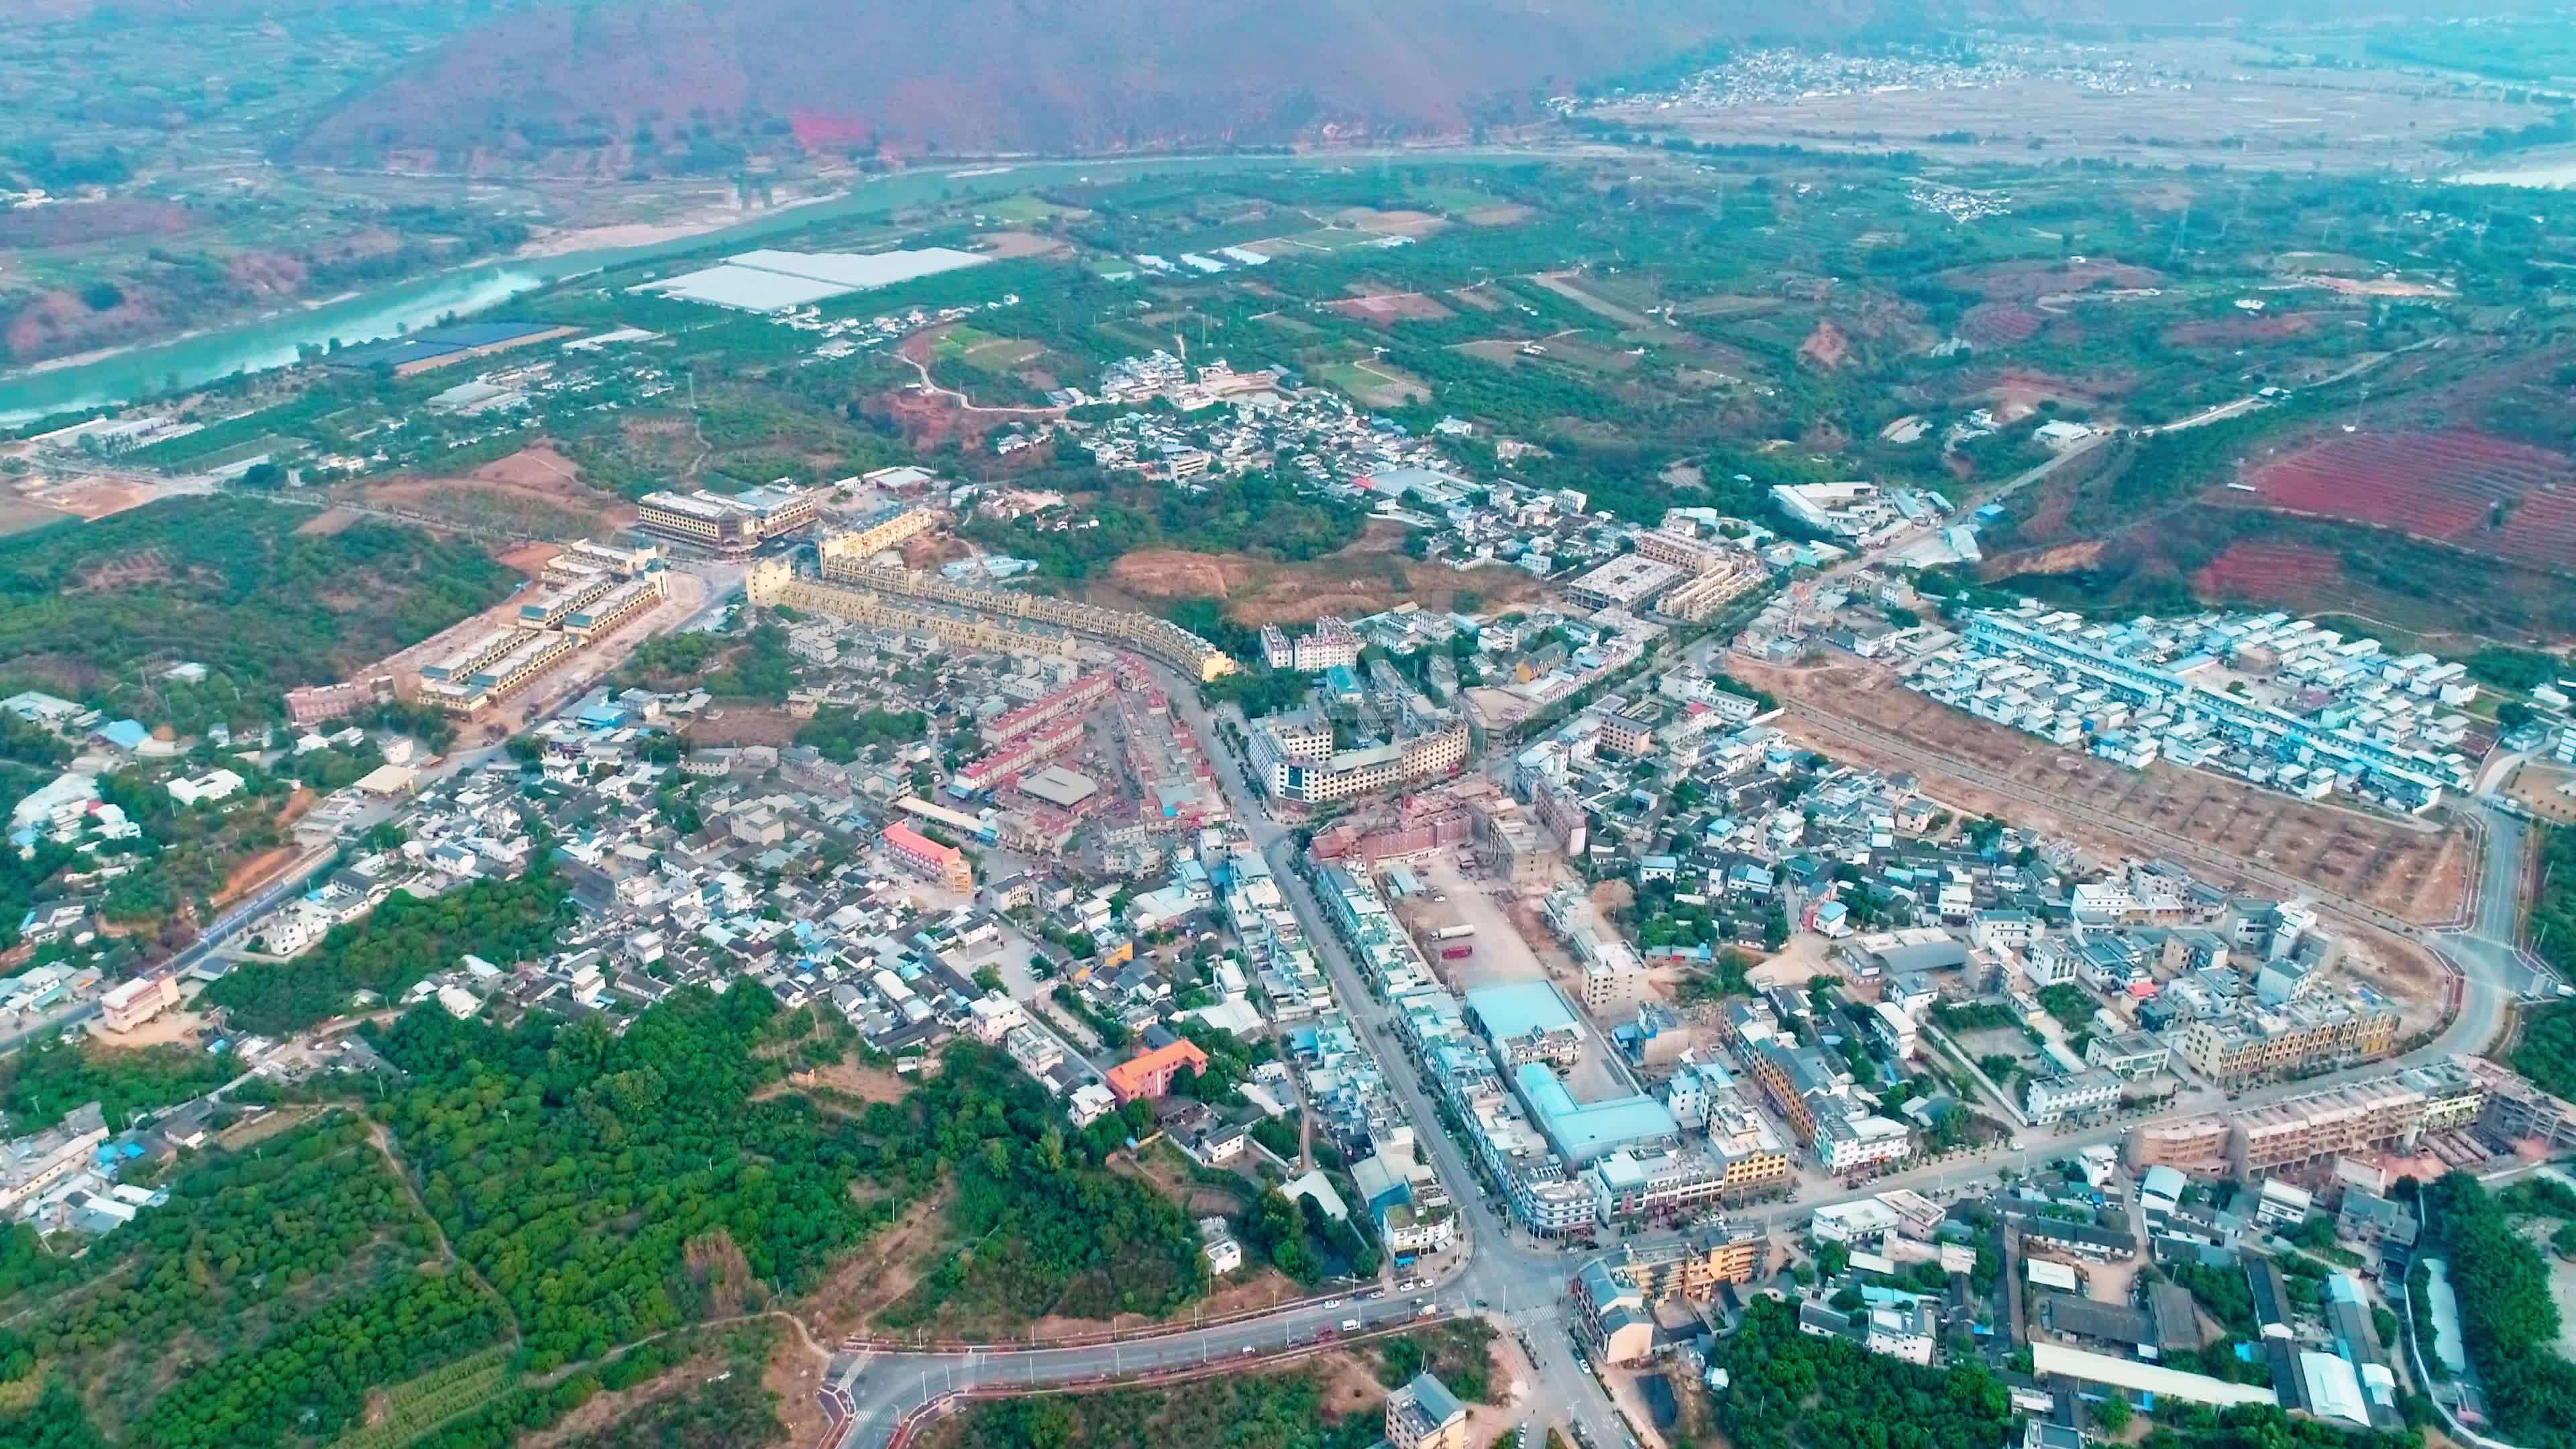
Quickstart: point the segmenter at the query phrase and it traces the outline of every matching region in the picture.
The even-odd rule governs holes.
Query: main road
[[[1486,1195],[1459,1145],[1447,1132],[1414,1064],[1395,1048],[1391,1009],[1376,997],[1344,950],[1296,862],[1292,832],[1269,817],[1192,686],[1163,674],[1172,707],[1201,740],[1232,808],[1265,856],[1322,963],[1337,997],[1413,1122],[1434,1170],[1461,1214],[1463,1249],[1428,1294],[1293,1305],[1273,1314],[1118,1344],[951,1353],[841,1353],[832,1358],[825,1392],[846,1420],[838,1449],[887,1449],[911,1414],[945,1395],[977,1390],[993,1393],[1250,1360],[1312,1342],[1354,1320],[1364,1329],[1391,1327],[1427,1308],[1440,1317],[1476,1312],[1507,1323],[1527,1351],[1536,1380],[1520,1387],[1523,1420],[1568,1423],[1598,1449],[1626,1445],[1631,1439],[1602,1385],[1575,1360],[1561,1290],[1581,1258],[1527,1238]],[[2535,974],[2517,946],[2520,889],[2528,831],[2519,820],[2477,802],[2487,841],[2475,909],[2463,931],[2407,933],[2432,944],[2462,975],[2459,1009],[2430,1042],[2401,1057],[2226,1097],[2205,1086],[2177,1097],[2173,1113],[2242,1110],[2394,1069],[2481,1050],[2500,1028],[2509,1005],[2531,987]],[[2117,1122],[2022,1138],[2016,1147],[1921,1165],[1876,1179],[1871,1192],[1908,1188],[1944,1197],[2006,1172],[2028,1173],[2089,1146],[2116,1144],[2136,1123]],[[1850,1195],[1839,1182],[1819,1178],[1782,1201],[1731,1215],[1770,1231],[1794,1227],[1820,1204]],[[1643,1246],[1682,1235],[1669,1229],[1627,1238]]]

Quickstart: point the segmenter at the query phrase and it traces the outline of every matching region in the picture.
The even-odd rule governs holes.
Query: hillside
[[[662,145],[719,151],[788,127],[809,146],[892,152],[1095,151],[1173,144],[1275,143],[1316,135],[1405,136],[1538,116],[1545,98],[1587,79],[1641,65],[1751,23],[1748,0],[1709,5],[1653,0],[1552,7],[1539,0],[1426,0],[1398,7],[1339,0],[1296,6],[1152,4],[1139,0],[976,0],[930,7],[878,0],[688,0],[684,3],[522,10],[463,37],[322,118],[303,138],[297,154],[319,161],[370,155],[486,166],[547,162],[550,153],[628,149],[642,126]],[[1801,18],[1828,24],[1868,0],[1834,0]]]

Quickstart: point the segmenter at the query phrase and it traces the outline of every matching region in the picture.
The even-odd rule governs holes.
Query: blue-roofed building
[[[93,738],[122,753],[134,753],[150,738],[150,731],[138,721],[129,718],[119,720],[103,725],[94,732]]]
[[[1532,1062],[1521,1065],[1514,1074],[1515,1085],[1549,1143],[1569,1165],[1579,1167],[1626,1148],[1651,1149],[1678,1142],[1681,1127],[1669,1109],[1649,1096],[1631,1095],[1578,1105],[1564,1084],[1543,1064]]]
[[[1324,678],[1326,690],[1337,702],[1356,703],[1363,697],[1363,689],[1358,674],[1347,665],[1334,665],[1325,671]]]
[[[1579,1058],[1584,1033],[1571,1003],[1551,982],[1541,981],[1477,988],[1465,993],[1467,1015],[1507,1063],[1548,1062],[1570,1068]]]

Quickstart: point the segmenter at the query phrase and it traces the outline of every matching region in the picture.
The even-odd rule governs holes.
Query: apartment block
[[[2308,1093],[2234,1113],[2230,1154],[2233,1167],[2249,1176],[2281,1172],[2347,1155],[2368,1156],[2399,1147],[2411,1148],[2425,1135],[2468,1127],[2479,1119],[2488,1092],[2476,1075],[2455,1060],[2406,1069],[2380,1077]]]
[[[139,1027],[158,1015],[182,1004],[176,977],[157,976],[128,981],[109,991],[101,1000],[101,1021],[108,1030],[121,1033]]]
[[[731,496],[704,490],[689,494],[655,492],[638,499],[638,528],[721,552],[745,552],[811,522],[819,508],[813,495],[792,488],[762,487]]]

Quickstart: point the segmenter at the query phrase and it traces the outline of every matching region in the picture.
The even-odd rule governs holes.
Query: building
[[[1585,1036],[1573,1008],[1553,982],[1540,981],[1476,988],[1465,993],[1466,1015],[1492,1046],[1496,1060],[1510,1067],[1537,1061],[1570,1070],[1579,1060]]]
[[[1649,1246],[1623,1245],[1616,1251],[1595,1261],[1624,1286],[1637,1292],[1648,1303],[1674,1301],[1707,1302],[1717,1297],[1720,1285],[1753,1283],[1768,1270],[1769,1240],[1760,1227],[1751,1223],[1722,1223],[1679,1240]]]
[[[2025,1111],[2031,1125],[2046,1125],[2112,1108],[2118,1103],[2122,1091],[2120,1077],[2099,1068],[2079,1073],[2029,1078],[2025,1088]]]
[[[2302,1094],[2233,1114],[2230,1162],[2249,1177],[2283,1172],[2345,1156],[2371,1156],[2396,1148],[2413,1148],[2426,1135],[2469,1127],[2479,1119],[2487,1092],[2476,1076],[2455,1061],[2408,1068],[2383,1076]]]
[[[180,1006],[181,998],[177,980],[172,976],[156,976],[127,981],[108,992],[101,1000],[101,1021],[108,1030],[121,1033],[133,1030],[165,1011]]]
[[[2198,1073],[2224,1085],[2235,1085],[2260,1076],[2291,1071],[2319,1062],[2364,1060],[2385,1054],[2394,1046],[2399,1020],[2396,1010],[2384,1002],[2355,999],[2350,1001],[2304,1000],[2187,1023],[2176,1036],[2178,1055]]]
[[[1686,577],[1684,569],[1639,553],[1621,555],[1585,573],[1565,585],[1566,596],[1574,604],[1593,611],[1617,609],[1633,612],[1642,611],[1654,598]]]
[[[2151,1393],[2156,1399],[2205,1404],[2219,1409],[2246,1404],[2279,1406],[2279,1397],[2271,1387],[2239,1384],[2119,1357],[2044,1342],[2031,1344],[2034,1375],[2043,1381],[2063,1383],[2082,1396],[2099,1399],[2114,1389],[2133,1398]]]
[[[2086,1045],[2085,1058],[2088,1065],[2099,1068],[2125,1080],[2135,1080],[2154,1076],[2168,1070],[2172,1053],[2168,1045],[2150,1033],[2131,1032],[2096,1037]]]
[[[1229,1223],[1223,1216],[1210,1216],[1197,1220],[1197,1227],[1202,1243],[1202,1252],[1212,1276],[1220,1277],[1240,1267],[1244,1260],[1242,1247],[1231,1231]]]
[[[1265,625],[1260,633],[1266,662],[1271,669],[1313,674],[1337,667],[1356,668],[1364,640],[1347,621],[1330,615],[1319,618],[1310,632],[1292,639],[1277,624]]]
[[[70,1112],[60,1123],[39,1133],[0,1144],[0,1221],[13,1221],[24,1206],[93,1159],[92,1154],[109,1137],[100,1103],[90,1102]]]
[[[1863,1345],[1869,1352],[1897,1358],[1916,1365],[1929,1365],[1938,1341],[1938,1319],[1930,1303],[1917,1302],[1909,1306],[1879,1306],[1869,1309]]]
[[[2128,1158],[2131,1168],[2142,1171],[2159,1166],[2208,1173],[2224,1170],[2229,1162],[2232,1127],[2227,1118],[2215,1114],[2160,1119],[2142,1124],[2130,1133]]]
[[[1466,1408],[1436,1376],[1425,1371],[1388,1396],[1385,1407],[1385,1436],[1394,1449],[1469,1449]]]
[[[1304,711],[1256,720],[1250,742],[1255,775],[1275,798],[1314,805],[1404,789],[1450,775],[1466,762],[1471,747],[1466,720],[1453,716],[1392,743],[1336,751],[1331,725],[1320,716]]]
[[[1605,1260],[1595,1259],[1577,1271],[1570,1285],[1581,1335],[1598,1361],[1613,1364],[1640,1363],[1652,1355],[1655,1337],[1655,1321],[1643,1294],[1608,1269]]]
[[[814,519],[819,508],[815,495],[794,488],[760,487],[733,496],[702,490],[686,495],[663,491],[638,498],[638,528],[721,552],[748,552],[768,540],[790,533]]]
[[[898,548],[909,540],[931,530],[937,524],[937,515],[919,506],[896,504],[878,510],[847,529],[826,534],[818,547],[821,572],[826,579],[836,579],[836,569],[867,562],[879,553]]]
[[[960,849],[933,840],[903,823],[887,825],[881,836],[882,843],[900,866],[915,875],[954,891],[970,892],[974,889],[971,865]]]
[[[1120,1102],[1157,1099],[1167,1094],[1174,1076],[1185,1066],[1196,1072],[1206,1069],[1209,1060],[1201,1049],[1185,1038],[1112,1066],[1104,1075],[1108,1087]]]

